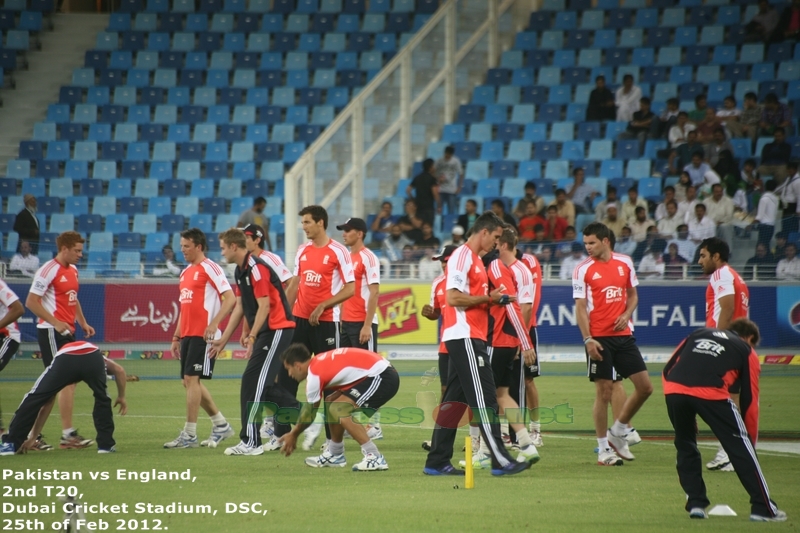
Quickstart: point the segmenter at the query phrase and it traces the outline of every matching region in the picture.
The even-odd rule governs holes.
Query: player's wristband
[[[256,338],[256,336],[251,334],[250,336],[249,334],[247,338],[252,338],[254,341]]]
[[[585,345],[588,344],[589,341],[593,340],[592,336],[589,336],[585,338],[584,337],[583,342]]]
[[[510,296],[505,294],[500,297],[498,304],[504,306],[509,304],[510,302]]]

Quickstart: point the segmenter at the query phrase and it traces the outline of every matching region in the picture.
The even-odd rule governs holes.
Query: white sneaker
[[[517,458],[517,462],[527,462],[531,464],[536,464],[540,460],[540,456],[537,449],[535,445],[532,444],[525,447],[521,447]]]
[[[472,464],[474,469],[491,469],[491,457],[479,451],[474,454],[472,460]],[[459,465],[462,469],[466,467],[466,460],[459,461]]]
[[[541,432],[537,430],[535,430],[530,433],[531,439],[533,443],[537,448],[543,446],[543,442]]]
[[[783,522],[787,520],[787,515],[783,510],[778,510],[775,517],[769,517],[760,515],[752,514],[750,516],[750,521],[767,522]]]
[[[630,430],[626,433],[625,438],[629,446],[633,446],[642,442],[642,440],[635,428],[630,428]]]
[[[625,463],[621,460],[611,448],[606,448],[605,450],[601,450],[598,454],[597,464],[603,466],[621,466]]]
[[[255,456],[263,454],[264,452],[263,448],[259,446],[251,447],[247,445],[242,441],[235,446],[227,448],[224,452],[224,455],[228,456],[241,455]]]
[[[273,435],[269,440],[263,443],[261,447],[263,451],[272,451],[279,450],[282,445],[278,438]]]
[[[367,428],[367,436],[372,440],[379,440],[383,439],[382,428],[378,425],[374,425]]]
[[[185,431],[181,431],[178,437],[172,441],[166,443],[162,446],[167,449],[188,448],[198,448],[198,441],[196,436],[192,436],[188,435]]]
[[[624,436],[620,437],[614,436],[610,429],[607,432],[608,443],[610,447],[613,448],[617,455],[624,460],[631,461],[635,459],[635,456],[630,452],[627,441]]]
[[[308,466],[316,468],[331,467],[346,467],[346,460],[344,454],[333,455],[326,450],[321,455],[313,457],[306,457],[305,462]]]
[[[730,459],[724,449],[720,447],[714,459],[706,464],[707,469],[712,470],[720,470],[730,463]]]
[[[388,470],[388,465],[383,455],[377,455],[370,453],[364,456],[363,460],[352,467],[352,471],[379,471]]]
[[[235,435],[235,431],[230,424],[226,423],[225,426],[214,426],[211,434],[208,439],[201,442],[200,446],[212,448],[216,448],[220,441]]]
[[[314,422],[304,432],[304,439],[301,447],[304,451],[308,451],[312,449],[317,439],[322,431],[323,424]]]
[[[274,435],[274,427],[273,418],[270,417],[263,420],[263,422],[260,431],[260,435],[262,440],[266,440]]]
[[[735,470],[732,464],[730,462],[718,470],[724,472],[734,472]]]

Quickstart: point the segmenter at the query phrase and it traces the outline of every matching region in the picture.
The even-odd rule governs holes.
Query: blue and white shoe
[[[270,438],[274,435],[274,422],[272,417],[264,418],[260,431],[260,435],[262,440],[266,440]]]
[[[377,455],[370,453],[364,456],[363,460],[352,467],[352,471],[381,471],[388,470],[388,465],[383,455],[381,454]]]
[[[531,463],[526,461],[522,462],[513,461],[509,463],[503,467],[499,469],[492,469],[490,473],[494,476],[500,476],[513,475],[518,474],[531,467]]]
[[[260,446],[251,447],[243,442],[239,442],[236,446],[230,447],[224,451],[224,455],[229,456],[240,455],[251,456],[255,456],[263,454],[264,452],[263,448]]]
[[[272,451],[281,450],[282,444],[279,439],[279,438],[273,435],[266,441],[262,445],[262,451]]]
[[[105,454],[116,453],[116,449],[114,445],[110,448],[106,449],[102,448],[98,448],[98,454]]]
[[[0,456],[8,456],[16,454],[16,448],[14,444],[10,442],[7,443],[3,441],[0,445]]]
[[[321,455],[314,457],[306,457],[305,462],[308,466],[316,468],[333,467],[337,467],[341,468],[346,466],[346,460],[344,454],[334,455],[326,450]]]
[[[465,472],[462,470],[458,470],[449,464],[437,469],[435,468],[425,467],[423,470],[423,474],[431,476],[465,476]]]
[[[783,510],[778,510],[774,517],[765,516],[754,514],[750,514],[750,520],[758,522],[783,522],[787,520],[787,515]]]
[[[200,446],[212,448],[216,448],[220,441],[235,435],[235,431],[228,422],[223,426],[214,426],[211,434],[208,439],[201,442]]]
[[[181,431],[178,437],[172,441],[165,443],[163,447],[168,449],[189,448],[196,448],[199,446],[197,437],[188,435],[185,431]]]

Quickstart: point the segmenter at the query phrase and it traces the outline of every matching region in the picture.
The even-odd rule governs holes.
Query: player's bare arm
[[[379,284],[376,283],[369,285],[369,298],[367,304],[366,316],[359,337],[359,342],[363,344],[368,343],[372,335],[372,325],[377,308],[380,286]]]
[[[211,344],[210,353],[217,354],[223,350],[238,326],[242,322],[243,312],[241,301],[241,297],[237,297],[235,305],[227,325],[220,338],[215,340]],[[249,335],[249,330],[247,333],[243,332],[241,341],[243,347],[247,347],[245,343],[246,339],[245,335]]]
[[[205,338],[207,342],[213,341],[221,321],[229,314],[230,314],[235,304],[235,299],[232,290],[228,290],[220,295],[221,301],[220,309],[216,316],[211,321],[205,331]]]
[[[105,360],[107,371],[114,375],[117,389],[117,397],[114,403],[114,407],[119,406],[119,414],[124,416],[127,412],[126,391],[127,377],[123,367],[120,365],[106,358]]]
[[[463,293],[457,289],[447,289],[447,305],[454,307],[460,307],[467,308],[487,304],[500,304],[501,300],[505,297],[508,303],[516,301],[516,297],[505,295],[502,288],[498,288],[483,296],[473,296]]]
[[[7,312],[0,320],[0,330],[17,321],[24,313],[24,307],[20,301],[16,300],[9,306]]]
[[[727,329],[731,322],[734,313],[735,303],[735,294],[731,294],[718,298],[720,310],[717,326],[718,329]]]
[[[592,360],[601,361],[604,360],[600,354],[603,349],[599,342],[591,337],[587,304],[587,300],[583,298],[575,298],[576,308],[576,320],[589,356]]]
[[[309,317],[309,323],[313,326],[319,326],[319,318],[324,311],[341,303],[353,296],[355,293],[355,282],[352,281],[345,284],[341,290],[335,295],[319,304],[311,314]]]
[[[84,332],[85,337],[88,339],[95,335],[95,329],[91,326],[87,322],[83,313],[82,308],[80,301],[76,301],[76,318],[78,323],[81,327]]]
[[[293,307],[296,302],[297,295],[299,283],[299,276],[294,276],[286,283],[285,293],[289,307]]]
[[[270,310],[270,305],[269,296],[257,298],[258,308],[252,325],[251,331],[246,340],[247,355],[248,359],[252,355],[252,351],[256,336],[253,332],[259,332],[268,318]]]
[[[627,303],[625,312],[616,319],[614,325],[614,331],[621,331],[625,329],[633,313],[638,305],[638,292],[636,287],[629,287],[627,290]]]
[[[174,357],[180,360],[180,351],[181,329],[181,316],[179,313],[178,317],[175,331],[174,331],[171,344],[170,349]]]
[[[297,423],[290,432],[281,437],[280,442],[282,443],[281,452],[287,457],[291,455],[296,448],[296,440],[313,422],[320,404],[319,400],[312,405],[307,402],[303,404]]]
[[[62,334],[66,332],[70,333],[74,330],[74,326],[72,326],[55,318],[50,312],[45,309],[41,302],[41,297],[30,292],[27,297],[25,306],[40,319],[52,325],[56,331]]]

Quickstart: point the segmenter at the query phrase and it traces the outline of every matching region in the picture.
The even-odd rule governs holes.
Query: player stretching
[[[539,399],[538,390],[535,384],[535,378],[540,377],[541,363],[538,352],[537,314],[541,300],[542,278],[541,266],[537,258],[532,254],[522,253],[517,249],[516,256],[519,261],[513,265],[512,271],[515,275],[519,285],[524,281],[520,266],[527,267],[533,288],[533,301],[529,304],[519,302],[529,333],[533,348],[537,355],[535,362],[531,365],[514,365],[514,372],[512,376],[512,384],[519,383],[519,387],[511,387],[510,392],[513,399],[520,405],[525,404],[530,413],[531,419],[529,430],[532,442],[537,448],[543,446],[539,416]]]
[[[312,205],[303,208],[299,213],[302,218],[302,228],[309,241],[298,248],[294,264],[294,275],[286,290],[286,295],[296,321],[296,328],[292,342],[304,344],[312,354],[319,354],[339,347],[339,323],[341,319],[339,305],[353,295],[355,290],[355,279],[349,250],[343,245],[329,238],[326,232],[328,225],[328,213],[323,207]],[[285,369],[280,369],[277,382],[295,397],[299,383],[291,378]],[[322,424],[312,424],[301,447],[309,451],[320,432]],[[291,428],[285,424],[276,424],[275,436],[279,437],[289,432]],[[264,450],[278,449],[277,445]],[[329,432],[326,427],[326,438]]]
[[[701,243],[698,263],[702,266],[704,276],[710,276],[706,292],[706,327],[710,328],[727,329],[731,322],[736,319],[749,317],[749,290],[745,282],[737,272],[727,264],[730,253],[729,246],[724,240],[715,237],[706,239]],[[734,467],[721,444],[715,458],[706,465],[709,470],[734,471]],[[737,379],[729,387],[731,397],[735,404],[739,405],[741,384]]]
[[[343,232],[343,243],[350,248],[355,282],[354,295],[342,303],[341,347],[357,347],[377,353],[378,329],[377,307],[380,288],[380,264],[376,255],[363,245],[367,230],[366,222],[359,218],[350,218],[343,224],[336,227]],[[375,441],[383,438],[378,414],[367,427],[368,436]]]
[[[394,397],[399,389],[399,377],[395,369],[380,355],[360,348],[342,348],[318,354],[312,359],[311,354],[304,344],[293,344],[281,357],[287,371],[298,383],[306,379],[307,402],[302,408],[298,422],[290,433],[283,437],[282,451],[287,457],[294,451],[297,438],[313,421],[324,390],[331,391],[327,397],[329,416],[334,416],[339,422],[330,424],[331,440],[320,456],[305,459],[307,466],[318,468],[327,467],[346,467],[343,437],[345,429],[359,443],[364,459],[352,467],[353,471],[380,471],[389,469],[384,457],[369,437],[364,426],[353,421],[350,413],[359,409],[369,416]]]
[[[243,318],[246,319],[248,333],[243,334],[242,343],[247,349],[248,364],[243,374],[240,394],[242,429],[240,433],[240,443],[225,450],[225,455],[261,455],[263,451],[259,431],[261,411],[265,401],[281,407],[297,407],[299,403],[275,382],[280,364],[279,355],[289,346],[295,325],[278,276],[266,263],[247,251],[245,235],[240,229],[230,229],[219,235],[221,251],[227,262],[236,265],[235,276],[237,297],[232,316],[221,338],[213,342],[212,346],[215,353],[222,351]]]
[[[497,419],[498,406],[490,362],[486,347],[488,328],[488,309],[490,305],[507,305],[513,300],[500,289],[489,292],[486,270],[478,254],[493,251],[505,225],[494,213],[487,212],[476,219],[469,239],[453,253],[448,261],[446,286],[447,292],[447,306],[444,310],[444,338],[450,360],[450,370],[443,402],[458,402],[467,404],[478,420],[482,437],[488,444],[492,457],[492,475],[516,474],[530,467],[530,462],[516,462],[504,448]],[[428,475],[464,475],[452,466],[453,445],[457,432],[456,428],[437,426],[433,432],[432,444],[423,472]]]
[[[56,238],[58,253],[54,259],[47,262],[37,271],[26,300],[26,307],[38,317],[38,342],[45,367],[51,365],[55,353],[71,340],[75,332],[75,321],[80,325],[86,338],[92,337],[96,331],[86,321],[78,297],[79,285],[77,264],[82,257],[84,240],[79,233],[72,231],[65,231]],[[94,442],[90,439],[84,439],[72,426],[72,416],[76,384],[69,384],[58,395],[59,408],[62,424],[61,448],[85,448]],[[43,407],[43,419],[47,419],[55,402],[55,395]],[[40,438],[34,449],[48,450],[53,447],[48,445]]]
[[[638,303],[637,285],[638,281],[630,257],[612,252],[610,237],[611,231],[604,224],[595,222],[587,225],[583,232],[585,245],[589,258],[577,266],[573,275],[573,294],[576,304],[576,318],[586,349],[589,380],[595,382],[596,394],[593,415],[598,443],[598,464],[605,466],[622,466],[622,459],[634,460],[625,438],[628,423],[652,393],[652,387],[644,361],[632,335],[630,319]],[[608,408],[617,374],[629,378],[636,389],[627,399],[620,415],[611,428],[607,430]]]
[[[506,225],[499,239],[498,252],[484,256],[490,289],[501,289],[507,296],[518,299],[505,306],[494,306],[489,308],[489,329],[490,335],[488,351],[501,414],[506,413],[509,419],[509,425],[515,431],[519,446],[518,462],[526,461],[533,464],[539,461],[539,455],[525,426],[525,417],[521,415],[519,405],[510,397],[509,390],[512,383],[513,366],[532,365],[536,357],[521,309],[520,304],[526,305],[528,312],[533,299],[533,285],[527,268],[518,262],[515,255],[517,240],[516,230]],[[473,466],[477,468],[488,468],[490,464],[489,448],[482,439],[480,449],[473,458]],[[518,269],[522,277],[522,283],[518,285],[513,268]],[[477,429],[471,426],[470,431],[473,437]],[[524,362],[516,361],[518,357]]]
[[[786,522],[787,516],[771,499],[755,450],[758,433],[760,363],[755,348],[761,335],[756,324],[747,319],[736,319],[728,325],[727,330],[707,328],[696,330],[678,346],[663,371],[662,379],[668,414],[675,431],[674,445],[677,451],[677,468],[680,484],[686,495],[685,508],[693,519],[707,519],[705,508],[710,504],[702,477],[701,455],[697,447],[697,416],[707,423],[730,455],[741,483],[750,495],[751,511],[750,520],[762,522]],[[728,385],[734,379],[741,382],[741,407],[735,406],[730,399]]]
[[[185,426],[177,438],[164,444],[164,448],[193,448],[198,446],[197,433],[197,420],[200,406],[210,416],[213,426],[211,436],[200,445],[215,447],[222,440],[235,434],[233,429],[216,406],[209,391],[200,380],[211,380],[215,361],[215,354],[211,352],[211,342],[221,336],[218,327],[223,318],[231,312],[235,303],[233,293],[221,267],[206,257],[207,243],[205,234],[199,228],[191,228],[181,233],[181,250],[189,266],[181,273],[179,286],[181,310],[171,344],[171,352],[180,359],[180,373],[186,391],[187,419]]]
[[[21,340],[19,330],[16,322],[24,313],[24,308],[19,300],[17,295],[7,286],[3,280],[0,280],[0,370],[1,372],[17,352]],[[2,422],[2,410],[0,407],[0,436],[6,431]]]

